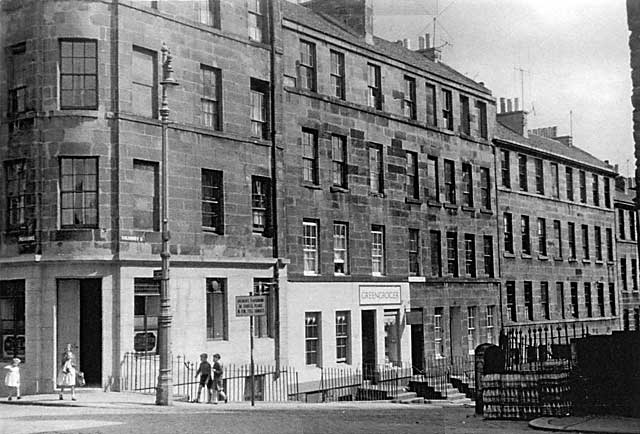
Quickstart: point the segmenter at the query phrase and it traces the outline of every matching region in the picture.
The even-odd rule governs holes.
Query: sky
[[[442,61],[474,80],[484,82],[495,98],[520,98],[529,114],[528,118],[529,128],[557,126],[559,135],[573,133],[574,144],[601,159],[619,165],[620,174],[632,176],[634,168],[631,92],[632,90],[625,0],[372,0],[374,8],[374,34],[389,40],[410,39],[411,47],[418,48],[418,36],[433,32],[433,18],[438,10],[435,44],[442,47]]]

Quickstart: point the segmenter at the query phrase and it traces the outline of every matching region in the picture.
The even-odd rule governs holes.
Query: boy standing
[[[213,403],[216,404],[218,403],[218,395],[222,398],[226,404],[227,398],[224,392],[222,385],[222,380],[224,372],[223,367],[220,361],[221,356],[217,353],[213,355],[214,364],[213,362]]]
[[[194,402],[198,402],[203,389],[205,386],[207,389],[207,403],[211,403],[211,396],[213,384],[213,380],[211,374],[211,366],[207,360],[208,356],[205,352],[200,355],[200,364],[198,369],[196,373],[196,379],[200,374],[200,378],[198,394]]]

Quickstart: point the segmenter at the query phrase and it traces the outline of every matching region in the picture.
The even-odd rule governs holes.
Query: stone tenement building
[[[616,244],[618,268],[617,274],[620,297],[620,310],[622,318],[622,326],[624,330],[640,330],[640,296],[638,278],[638,222],[635,204],[636,194],[635,179],[620,177],[616,178],[614,202],[616,217]]]
[[[266,11],[212,1],[176,2],[3,0],[0,4],[0,44],[4,52],[0,68],[0,157],[2,164],[0,239],[0,292],[3,358],[18,355],[24,360],[23,388],[28,392],[52,390],[58,365],[56,358],[66,343],[77,345],[78,361],[89,385],[117,384],[125,352],[155,352],[159,300],[158,281],[153,280],[153,271],[160,267],[159,175],[161,128],[158,116],[161,46],[165,40],[172,50],[178,88],[169,89],[172,125],[169,134],[169,202],[173,352],[196,362],[199,352],[222,353],[227,361],[248,360],[249,319],[235,317],[235,296],[267,290],[274,276],[273,237],[270,192],[272,174],[268,116],[270,66]],[[256,326],[256,360],[274,361],[274,321],[272,304],[269,315]]]
[[[235,296],[258,292],[269,293],[268,314],[255,325],[257,362],[280,361],[300,369],[303,380],[319,380],[321,367],[423,364],[425,358],[467,355],[479,342],[496,340],[499,297],[497,281],[494,170],[491,144],[496,113],[489,90],[434,59],[435,49],[413,50],[373,37],[369,2],[344,2],[353,21],[346,27],[329,2],[317,2],[308,8],[285,2],[238,4],[225,1],[1,1],[0,44],[6,52],[0,67],[0,155],[3,171],[0,242],[3,357],[21,356],[32,375],[23,384],[27,392],[50,390],[55,383],[57,356],[67,342],[78,346],[78,360],[90,384],[118,384],[122,360],[126,352],[154,353],[159,307],[158,282],[152,277],[160,265],[159,174],[161,131],[158,115],[161,45],[165,40],[174,54],[173,68],[180,86],[169,90],[172,123],[169,133],[169,199],[173,352],[195,361],[199,352],[221,352],[228,363],[248,361],[248,319],[235,317]],[[269,4],[273,4],[273,32],[269,31]]]
[[[161,126],[158,116],[163,41],[171,48],[178,87],[169,89],[169,217],[171,264],[172,351],[194,362],[200,352],[220,352],[227,363],[245,363],[249,357],[249,319],[235,316],[236,295],[267,294],[267,315],[255,321],[256,362],[294,366],[308,390],[314,388],[326,367],[427,366],[433,358],[451,361],[468,356],[481,342],[496,342],[507,303],[528,306],[515,313],[515,322],[531,324],[547,321],[533,298],[547,275],[549,290],[564,281],[565,307],[560,313],[546,295],[551,321],[570,321],[571,289],[579,283],[575,301],[578,319],[603,332],[616,321],[607,304],[616,268],[609,267],[611,249],[596,250],[595,227],[601,224],[602,241],[614,214],[605,189],[615,173],[605,164],[575,148],[519,134],[496,124],[495,100],[487,88],[449,68],[423,38],[417,51],[373,36],[370,0],[318,0],[302,6],[285,1],[198,0],[189,2],[110,0],[0,0],[0,173],[0,333],[4,360],[19,355],[30,375],[22,380],[26,393],[53,389],[60,352],[67,342],[77,346],[78,361],[89,384],[119,387],[125,353],[155,354],[159,307],[159,285],[153,274],[160,266],[160,196]],[[547,256],[503,257],[503,213],[518,218],[561,220],[562,238],[571,221],[578,237],[584,223],[592,247],[570,262],[567,238],[563,243],[564,261],[554,261],[550,235]],[[574,169],[576,190],[581,170],[598,181],[600,205],[535,194],[534,159],[542,158],[546,173],[555,162]],[[495,184],[502,149],[531,158],[531,194]],[[515,296],[500,298],[509,282],[515,282]],[[591,320],[584,284],[591,284]],[[606,307],[601,316],[599,292],[602,284]],[[553,192],[549,179],[544,191]]]
[[[631,73],[633,88],[631,99],[633,107],[633,115],[634,135],[636,164],[635,179],[634,185],[638,185],[640,178],[640,2],[632,0],[627,0],[628,27],[631,32],[629,38]],[[634,201],[636,211],[637,210],[640,199],[636,193]],[[640,318],[636,323],[636,329],[640,329]],[[634,315],[640,316],[640,311],[636,314],[634,310]],[[623,292],[623,299],[628,300]],[[631,305],[627,308],[631,309]]]
[[[427,47],[416,51],[374,36],[369,3],[318,0],[303,7],[283,2],[284,98],[283,142],[285,147],[283,189],[286,202],[282,214],[289,264],[281,319],[289,360],[297,367],[305,367],[304,378],[311,380],[320,376],[319,368],[344,364],[366,366],[384,365],[424,367],[425,359],[469,355],[480,342],[497,340],[499,295],[495,256],[497,245],[495,192],[493,185],[494,162],[490,139],[494,130],[495,107],[489,90],[434,59],[437,52]],[[349,8],[337,8],[336,3],[349,3]]]
[[[503,325],[508,328],[515,327],[530,329],[568,327],[572,332],[574,325],[580,333],[583,327],[593,334],[606,333],[619,328],[618,298],[616,288],[614,225],[614,180],[616,173],[613,167],[574,146],[570,136],[556,137],[556,127],[527,131],[526,111],[505,109],[502,98],[494,140],[496,146],[498,195],[501,238],[500,246],[503,307]]]

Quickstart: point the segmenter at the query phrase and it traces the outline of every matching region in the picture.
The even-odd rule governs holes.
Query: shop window
[[[389,364],[393,366],[400,366],[400,341],[399,318],[399,310],[384,310],[384,329],[385,359],[385,364]]]
[[[0,282],[0,328],[2,343],[2,358],[6,359],[16,357],[20,358],[24,363],[25,359],[25,280],[6,280]]]
[[[157,340],[158,328],[158,318],[160,314],[160,280],[155,280],[151,278],[134,278],[134,351],[144,353],[156,354],[158,350]]]

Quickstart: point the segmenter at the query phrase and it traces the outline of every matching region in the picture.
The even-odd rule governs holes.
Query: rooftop
[[[518,134],[501,123],[497,120],[495,132],[495,139],[526,146],[545,153],[594,167],[611,173],[615,173],[615,169],[608,164],[585,151],[575,146],[568,146],[556,140],[531,134],[527,137]]]
[[[429,59],[422,54],[411,50],[397,43],[374,36],[374,45],[368,44],[363,37],[358,36],[344,27],[336,20],[323,14],[319,14],[304,6],[295,4],[285,0],[281,0],[283,18],[325,34],[345,41],[359,47],[389,58],[412,66],[443,78],[491,96],[491,91],[479,83],[474,81],[441,62],[435,62]]]

